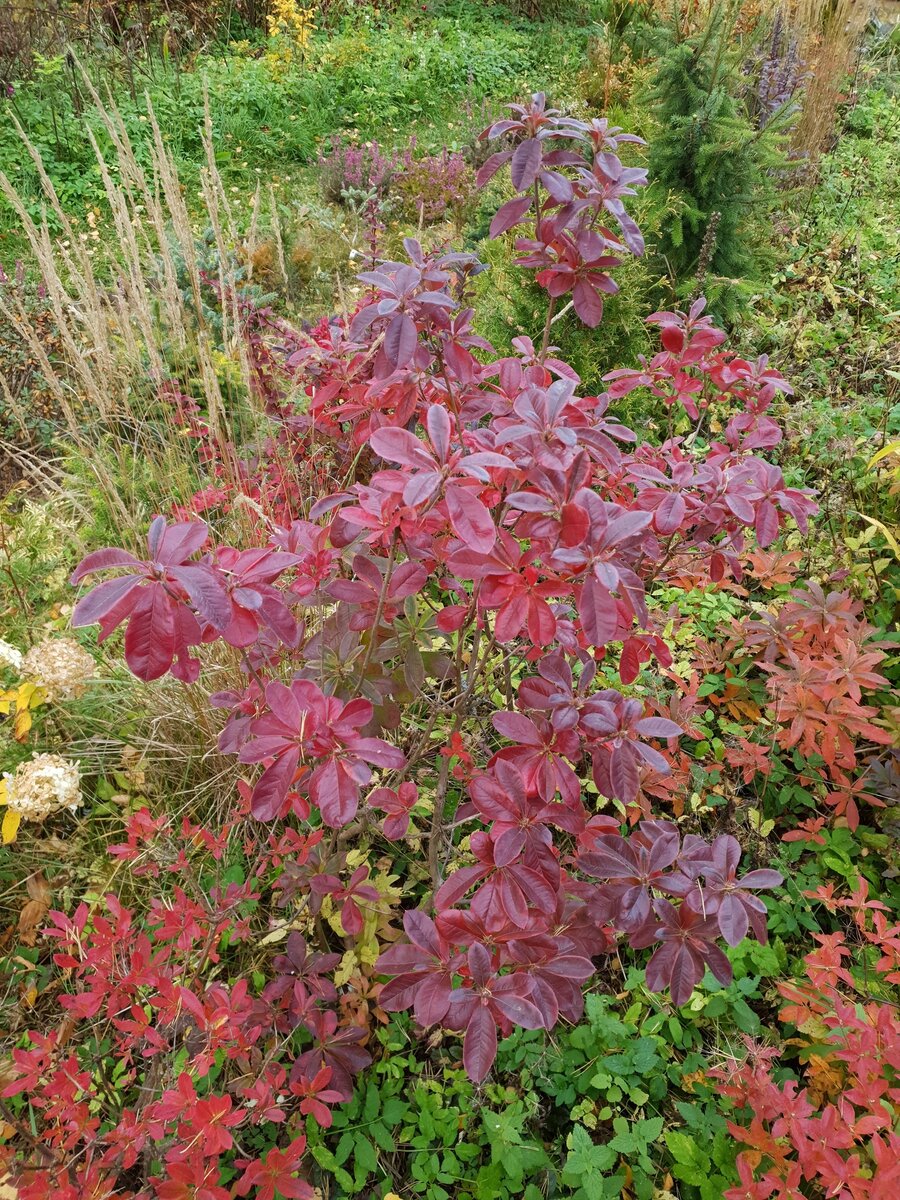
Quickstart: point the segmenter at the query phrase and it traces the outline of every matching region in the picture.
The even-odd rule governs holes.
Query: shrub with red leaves
[[[542,348],[517,338],[515,354],[500,358],[473,331],[465,290],[479,264],[470,254],[430,253],[408,239],[405,261],[386,261],[361,276],[369,294],[356,315],[290,341],[277,368],[260,370],[276,459],[299,464],[313,446],[324,477],[344,480],[310,497],[286,471],[261,483],[249,462],[236,475],[271,524],[257,547],[219,547],[203,520],[153,521],[145,561],[113,548],[90,553],[72,579],[117,570],[77,602],[75,625],[100,624],[103,639],[123,625],[125,659],[138,678],[203,681],[204,647],[217,642],[243,674],[211,703],[227,712],[219,750],[261,771],[242,786],[227,830],[215,835],[187,825],[180,837],[146,813],[133,818],[116,858],[183,889],[155,901],[145,921],[116,898],[54,918],[58,965],[68,973],[67,1019],[103,1029],[126,1080],[112,1098],[58,1033],[17,1052],[17,1077],[6,1093],[25,1098],[48,1151],[19,1194],[217,1199],[249,1192],[302,1196],[300,1114],[327,1124],[328,1106],[351,1096],[354,1076],[371,1062],[367,1028],[329,977],[338,963],[323,913],[352,946],[380,898],[366,867],[350,859],[346,845],[378,809],[387,839],[404,837],[416,801],[432,814],[424,840],[432,891],[393,928],[378,925],[381,1012],[411,1009],[420,1026],[440,1024],[462,1035],[462,1062],[475,1082],[488,1076],[500,1036],[578,1019],[595,960],[621,943],[647,955],[647,983],[683,1005],[708,968],[724,984],[732,975],[722,944],[767,934],[758,890],[780,882],[773,870],[738,874],[739,847],[730,837],[708,844],[666,820],[639,820],[649,780],[665,780],[683,725],[624,692],[651,657],[668,666],[672,656],[648,609],[647,593],[687,560],[713,580],[740,576],[748,551],[816,510],[761,454],[781,436],[768,408],[785,381],[767,364],[735,356],[698,301],[688,313],[654,314],[664,349],[640,370],[610,373],[608,393],[581,396],[576,374],[548,353],[554,300],[570,293],[580,319],[594,326],[622,255],[642,253],[643,240],[626,207],[644,172],[623,166],[615,150],[632,139],[604,123],[565,119],[538,97],[486,132],[511,143],[483,168],[482,181],[508,164],[517,195],[497,213],[494,234],[534,221],[518,251],[551,298]],[[247,931],[261,893],[270,888],[309,922],[308,939],[293,933],[258,998],[245,981],[204,983],[206,967]],[[609,414],[616,397],[643,386],[694,419],[693,434],[649,444]],[[256,878],[211,890],[186,886],[197,845],[220,857],[228,837],[245,837]],[[261,1158],[245,1161],[242,1131],[263,1121],[286,1131]],[[448,858],[464,830],[472,855],[447,875]],[[490,699],[515,667],[503,708]],[[235,1184],[219,1183],[224,1162],[238,1172]],[[586,783],[607,803],[600,815]],[[288,391],[309,401],[294,412]],[[721,434],[703,431],[710,411]],[[216,447],[203,440],[215,475]]]

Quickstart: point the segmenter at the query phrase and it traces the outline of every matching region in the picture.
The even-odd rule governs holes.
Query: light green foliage
[[[728,1185],[733,1166],[734,1150],[730,1147],[723,1131],[717,1131],[712,1141],[695,1133],[689,1133],[683,1130],[670,1129],[665,1132],[664,1139],[673,1161],[670,1169],[673,1176],[683,1183],[698,1189],[699,1200],[719,1200]]]
[[[539,88],[574,71],[586,41],[587,29],[565,23],[553,27],[499,18],[496,7],[447,6],[438,18],[423,14],[348,21],[336,33],[315,36],[304,58],[283,62],[268,52],[251,57],[249,43],[229,44],[193,58],[188,66],[148,59],[137,83],[113,60],[86,61],[86,68],[103,91],[109,85],[128,133],[140,151],[150,137],[143,92],[147,91],[185,184],[194,187],[203,158],[204,90],[208,93],[220,169],[245,188],[284,164],[298,165],[313,160],[319,141],[338,130],[400,143],[407,131],[415,131],[423,148],[438,147],[465,129],[462,107],[495,96],[499,102],[525,90]],[[88,136],[89,129],[105,149],[109,145],[76,68],[59,56],[42,61],[32,81],[17,86],[13,97],[0,101],[0,167],[33,203],[34,216],[41,210],[36,172],[22,149],[14,123],[18,120],[42,156],[65,209],[76,214],[102,200],[102,183]],[[0,227],[11,219],[0,199]]]
[[[576,1200],[601,1200],[620,1195],[624,1178],[622,1174],[611,1175],[607,1174],[617,1161],[617,1153],[610,1144],[594,1142],[585,1128],[577,1124],[566,1138],[568,1150],[562,1175],[563,1181],[577,1186]]]
[[[898,492],[890,489],[888,472],[868,469],[873,453],[900,435],[900,379],[897,372],[900,299],[900,226],[896,212],[896,165],[900,151],[900,104],[896,72],[880,76],[875,87],[862,86],[855,106],[848,110],[832,151],[826,155],[795,200],[794,209],[779,226],[778,254],[785,261],[762,291],[743,333],[745,341],[777,358],[797,392],[787,410],[788,436],[781,455],[791,482],[818,488],[834,538],[811,546],[817,568],[832,570],[836,555],[885,628],[896,621],[899,573],[881,532],[856,515],[863,513],[894,529],[898,523]]]
[[[364,1186],[408,1191],[431,1200],[508,1200],[524,1196],[536,1200],[541,1194],[532,1181],[551,1164],[539,1136],[535,1097],[521,1098],[513,1088],[490,1083],[479,1094],[461,1069],[444,1061],[443,1065],[427,1064],[409,1041],[406,1018],[396,1018],[380,1036],[384,1052],[350,1104],[334,1108],[334,1126],[326,1132],[309,1120],[307,1129],[313,1157],[337,1184],[339,1198],[359,1195]]]

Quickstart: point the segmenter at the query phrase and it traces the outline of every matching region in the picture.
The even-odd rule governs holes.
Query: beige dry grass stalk
[[[201,210],[193,219],[185,200],[185,190],[148,97],[149,157],[143,168],[111,96],[103,101],[86,74],[83,79],[113,150],[107,158],[89,130],[110,214],[103,238],[80,234],[64,208],[36,149],[19,130],[42,184],[46,213],[36,220],[6,176],[0,174],[0,188],[18,216],[47,291],[47,300],[59,331],[60,357],[51,361],[19,293],[0,290],[0,309],[38,364],[65,423],[58,460],[0,444],[17,458],[21,472],[53,505],[64,501],[86,525],[95,520],[98,506],[116,527],[116,543],[142,553],[149,517],[189,498],[199,485],[193,438],[185,437],[172,407],[158,401],[158,385],[171,379],[198,400],[218,444],[219,459],[231,484],[239,481],[238,457],[272,430],[255,395],[235,287],[236,250],[252,253],[258,234],[259,195],[249,236],[241,233],[215,161],[211,115],[207,101],[203,132],[205,163],[200,176]],[[219,645],[204,652],[203,685],[187,688],[168,678],[134,696],[135,683],[112,664],[98,696],[98,708],[68,747],[88,773],[107,774],[123,751],[122,713],[133,713],[126,737],[147,761],[172,811],[196,814],[206,806],[232,805],[237,764],[216,752],[217,720],[207,701],[207,692],[242,685],[238,653]],[[261,510],[248,498],[217,523],[216,537],[238,547],[258,544]],[[215,249],[222,304],[213,329],[205,314],[203,274],[198,252],[201,234],[209,237]],[[274,196],[269,197],[282,274],[288,277]],[[7,387],[3,395],[15,415],[17,400]]]
[[[215,160],[212,123],[207,99],[204,126],[205,164],[201,172],[202,220],[208,227],[217,253],[219,287],[228,301],[222,305],[220,328],[211,330],[204,314],[202,274],[197,252],[199,233],[185,202],[185,191],[148,97],[147,111],[151,135],[148,169],[143,168],[111,96],[105,104],[84,71],[83,78],[115,153],[108,162],[91,130],[87,131],[100,168],[113,236],[104,244],[76,231],[37,152],[20,127],[19,133],[40,177],[46,209],[43,219],[35,220],[7,177],[0,172],[0,188],[16,212],[44,282],[62,347],[61,361],[51,363],[19,298],[0,295],[0,309],[35,358],[64,419],[66,439],[91,473],[125,540],[140,543],[148,520],[147,477],[157,512],[174,500],[184,501],[195,489],[190,439],[185,438],[171,409],[156,400],[156,387],[165,380],[179,379],[178,364],[186,364],[193,396],[201,403],[231,483],[239,476],[233,447],[252,439],[263,417],[253,398],[251,374],[231,266],[242,239]],[[239,400],[224,395],[219,376],[223,368]],[[238,507],[234,519],[250,528],[248,510]],[[62,236],[52,236],[46,213],[51,213]]]
[[[794,143],[796,149],[814,159],[827,148],[834,131],[836,110],[843,97],[846,78],[853,72],[869,11],[868,6],[858,0],[795,0],[788,8],[789,26],[797,39],[801,58],[808,73],[801,114],[795,130]]]

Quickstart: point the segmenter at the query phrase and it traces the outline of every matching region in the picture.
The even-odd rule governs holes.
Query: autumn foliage
[[[3,1094],[28,1097],[42,1143],[21,1199],[147,1198],[307,1197],[301,1116],[325,1126],[373,1058],[368,1036],[373,1007],[345,977],[320,917],[327,908],[351,943],[382,899],[370,867],[349,857],[359,830],[376,828],[389,844],[416,832],[428,863],[428,884],[378,920],[377,1007],[459,1035],[468,1077],[485,1081],[502,1038],[516,1028],[547,1030],[582,1017],[584,989],[618,946],[637,952],[649,987],[683,1006],[708,972],[723,986],[733,978],[727,949],[768,935],[763,891],[782,883],[777,870],[741,868],[741,845],[729,831],[702,839],[653,809],[682,777],[692,704],[647,703],[632,687],[649,664],[665,673],[674,660],[651,602],[654,589],[674,577],[740,584],[750,558],[816,513],[812,495],[789,485],[769,456],[782,438],[772,407],[791,387],[769,362],[738,357],[699,299],[685,312],[652,313],[661,348],[640,366],[610,370],[602,395],[582,395],[578,377],[549,346],[556,302],[567,297],[586,326],[597,325],[623,258],[644,248],[627,203],[645,174],[620,162],[619,147],[637,140],[606,124],[565,118],[537,96],[484,133],[501,142],[478,182],[508,170],[513,192],[494,217],[493,236],[515,231],[518,260],[550,298],[542,345],[518,336],[514,354],[500,358],[474,330],[466,289],[480,265],[473,256],[405,243],[406,257],[361,274],[366,294],[353,313],[273,341],[266,320],[248,313],[246,329],[271,442],[253,462],[214,435],[196,404],[169,384],[162,394],[197,445],[210,479],[190,511],[156,516],[142,558],[117,548],[90,552],[71,580],[90,583],[73,612],[75,626],[99,625],[101,641],[120,632],[127,667],[147,684],[167,674],[203,689],[210,652],[233,662],[235,686],[207,697],[223,718],[217,746],[245,775],[223,830],[137,813],[113,855],[136,873],[171,882],[143,920],[111,893],[100,906],[52,915],[56,965],[67,974],[63,1026],[16,1053],[17,1076]],[[822,1177],[830,1195],[888,1196],[884,1190],[837,1191],[867,1161],[897,1156],[886,1107],[900,1098],[869,1061],[897,1042],[890,1014],[859,1015],[843,997],[839,942],[810,956],[810,991],[791,1001],[823,1017],[837,1062],[848,1062],[837,1031],[858,1040],[847,1098],[820,1108],[770,1079],[768,1051],[724,1069],[746,1188],[728,1196],[765,1197]],[[833,814],[858,821],[857,743],[885,743],[862,694],[878,685],[881,651],[851,600],[810,586],[772,616],[741,628],[733,651],[757,657],[778,711],[778,748],[819,756]],[[250,936],[250,912],[272,892],[310,925],[290,934],[261,988],[217,981],[206,969]],[[185,884],[199,851],[218,859],[229,837],[243,839],[255,876],[206,893]],[[124,1102],[100,1094],[69,1044],[79,1024],[112,1047]],[[616,401],[640,392],[668,415],[669,429],[655,442],[615,418]],[[223,545],[215,526],[245,496],[259,513],[257,545]],[[285,1138],[256,1157],[244,1153],[261,1123],[285,1126]],[[767,768],[748,740],[741,763],[752,778]],[[516,670],[500,707],[494,674]],[[446,869],[463,836],[466,856]]]

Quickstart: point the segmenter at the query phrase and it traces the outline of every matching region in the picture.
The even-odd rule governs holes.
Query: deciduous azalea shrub
[[[99,624],[101,641],[120,632],[127,666],[146,683],[167,675],[203,689],[210,661],[233,663],[233,687],[208,695],[223,719],[217,747],[244,775],[227,822],[215,831],[140,811],[111,853],[159,891],[144,915],[118,897],[53,918],[57,965],[66,975],[63,1026],[16,1053],[17,1078],[6,1086],[43,1145],[19,1196],[203,1198],[313,1195],[297,1173],[304,1153],[303,1118],[324,1127],[374,1056],[373,1021],[408,1010],[418,1028],[460,1035],[463,1068],[476,1084],[488,1079],[501,1036],[580,1020],[584,990],[615,949],[645,967],[647,987],[684,1006],[706,976],[730,984],[729,947],[767,936],[763,891],[782,882],[777,870],[742,868],[740,843],[723,828],[704,837],[652,812],[686,728],[638,689],[642,669],[669,669],[673,655],[651,610],[652,591],[685,570],[713,581],[740,580],[749,554],[816,511],[808,493],[791,487],[766,455],[781,439],[771,405],[789,386],[767,362],[731,353],[702,303],[648,318],[660,330],[660,353],[636,369],[611,370],[603,395],[582,395],[577,376],[549,347],[554,302],[568,295],[580,320],[595,326],[621,260],[644,245],[626,205],[644,172],[621,164],[619,145],[637,140],[602,122],[573,121],[536,98],[485,132],[506,142],[481,171],[481,182],[508,167],[514,194],[496,214],[494,235],[517,229],[516,252],[550,297],[541,347],[522,335],[512,356],[498,358],[474,330],[465,292],[478,260],[406,241],[406,257],[360,275],[367,292],[354,313],[295,337],[260,379],[272,440],[254,456],[213,436],[201,413],[178,401],[218,493],[197,493],[209,519],[163,513],[151,522],[142,556],[111,547],[87,554],[72,579],[92,584],[73,610],[75,626]],[[669,433],[656,444],[614,418],[615,399],[639,388],[670,412]],[[215,969],[266,924],[292,929],[279,955],[258,954],[251,976],[226,985]],[[228,545],[216,521],[243,494],[258,517],[258,544]],[[375,844],[406,870],[400,888],[361,850]],[[250,868],[244,878],[226,878],[222,855],[236,839]],[[100,1077],[95,1055],[115,1058],[113,1078]],[[261,1126],[284,1126],[259,1152]]]

